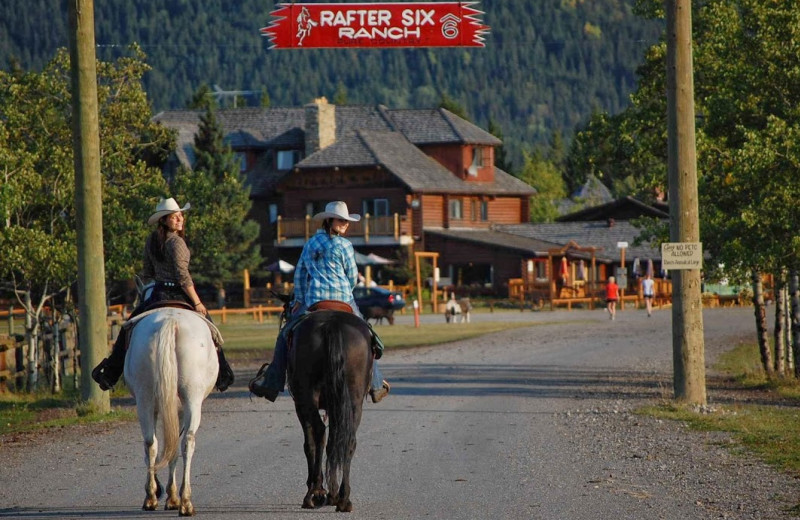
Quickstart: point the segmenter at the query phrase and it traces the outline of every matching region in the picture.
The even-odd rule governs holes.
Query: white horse
[[[156,510],[163,489],[156,475],[157,470],[169,463],[169,477],[165,510],[179,509],[179,516],[193,516],[195,511],[191,501],[190,473],[195,444],[195,435],[200,424],[202,403],[214,388],[219,368],[215,345],[208,325],[205,319],[192,310],[176,308],[161,308],[133,318],[136,324],[132,331],[124,367],[124,378],[136,401],[138,417],[144,440],[145,462],[147,467],[146,494],[143,510]],[[177,444],[182,433],[183,482],[178,496],[175,477],[178,455]],[[156,435],[157,423],[161,426],[161,452],[159,455],[159,440]],[[179,414],[179,404],[183,407],[182,422]]]

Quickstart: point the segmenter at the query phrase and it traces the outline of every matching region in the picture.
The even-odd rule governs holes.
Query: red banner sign
[[[270,39],[272,48],[425,47],[484,47],[484,34],[489,32],[489,27],[481,23],[480,16],[483,12],[471,7],[478,2],[462,2],[349,3],[345,4],[322,3],[306,4],[299,3],[279,4],[271,14],[275,18],[269,26],[261,29],[262,34]]]

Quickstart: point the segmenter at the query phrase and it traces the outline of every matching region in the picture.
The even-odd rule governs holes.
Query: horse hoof
[[[194,508],[192,504],[188,504],[188,505],[181,506],[180,510],[179,511],[179,516],[183,517],[190,516],[194,516],[195,512]]]
[[[338,512],[352,512],[353,510],[353,506],[351,501],[349,500],[348,500],[344,502],[343,506],[341,502],[337,505],[336,510]]]
[[[156,499],[151,499],[147,498],[144,502],[142,509],[146,511],[154,511],[157,509],[158,505],[158,500]]]

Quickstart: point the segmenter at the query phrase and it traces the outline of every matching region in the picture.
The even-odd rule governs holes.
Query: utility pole
[[[106,414],[110,409],[109,395],[94,384],[90,376],[92,368],[108,353],[103,245],[102,210],[97,85],[93,5],[93,0],[68,0],[69,35],[72,87],[74,166],[75,170],[75,196],[77,220],[79,321],[81,362],[81,380],[82,398],[94,406],[95,410]]]
[[[667,86],[668,172],[670,208],[670,238],[672,242],[700,242],[695,127],[692,44],[691,0],[665,0],[667,22]],[[706,405],[706,393],[703,326],[700,269],[673,270],[673,301],[672,314],[674,385],[675,399],[691,404]]]

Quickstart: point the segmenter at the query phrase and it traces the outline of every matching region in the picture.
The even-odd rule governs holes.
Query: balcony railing
[[[379,236],[383,237],[390,236],[398,241],[401,234],[400,216],[396,213],[391,216],[382,216],[376,217],[365,214],[359,222],[351,222],[347,233],[348,237],[363,237],[365,242],[369,242],[370,238]],[[278,215],[277,222],[277,243],[292,238],[303,238],[307,240],[319,228],[319,223],[312,220],[310,216],[302,218],[284,218]]]

